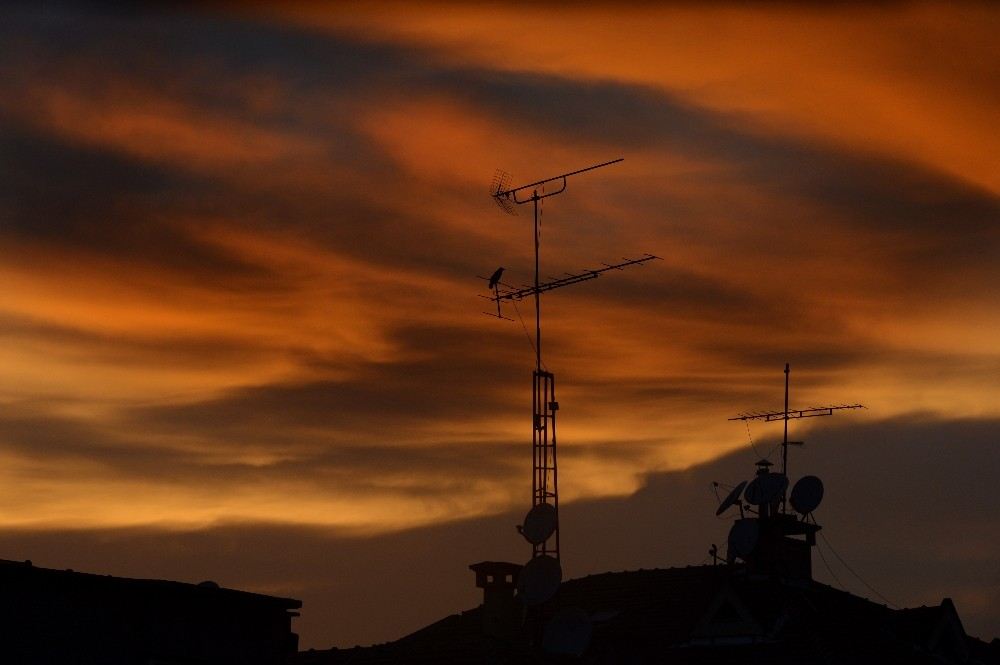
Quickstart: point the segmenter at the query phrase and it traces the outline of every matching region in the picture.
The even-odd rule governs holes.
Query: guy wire
[[[817,551],[820,555],[822,561],[826,569],[830,574],[840,589],[846,591],[846,588],[837,575],[833,571],[827,561],[823,552],[822,548],[816,547]]]

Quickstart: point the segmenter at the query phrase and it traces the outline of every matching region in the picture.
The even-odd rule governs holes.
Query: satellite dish
[[[520,532],[528,542],[534,545],[542,544],[555,532],[557,525],[557,512],[553,505],[546,503],[538,503],[527,514]]]
[[[745,559],[752,553],[759,539],[759,524],[755,518],[746,518],[735,521],[731,529],[728,538],[728,549],[730,554]]]
[[[782,474],[772,473],[768,472],[757,476],[749,483],[744,493],[744,499],[750,504],[759,506],[770,503],[780,498],[787,488],[788,482],[787,477]]]
[[[813,512],[821,503],[824,493],[824,487],[822,481],[816,476],[808,475],[799,479],[794,486],[791,492],[789,500],[794,510],[802,515],[806,515]]]
[[[562,577],[562,571],[559,562],[553,557],[546,555],[542,555],[533,558],[523,567],[518,576],[517,585],[518,595],[525,604],[531,606],[543,603],[554,596],[559,587]]]
[[[570,607],[559,610],[546,625],[543,633],[542,646],[545,652],[555,655],[566,655],[578,657],[584,653],[589,645],[593,626],[590,616],[582,609],[578,607]]]
[[[747,481],[742,481],[732,490],[720,504],[716,512],[716,516],[719,516],[729,508],[737,503],[743,491],[747,484]]]

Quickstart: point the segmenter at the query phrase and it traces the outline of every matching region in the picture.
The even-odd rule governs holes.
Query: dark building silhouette
[[[551,603],[537,608],[520,608],[515,620],[524,622],[518,630],[505,634],[490,630],[497,594],[489,592],[481,606],[441,620],[395,642],[367,647],[301,652],[300,665],[348,665],[458,663],[570,663],[675,664],[768,663],[775,664],[1000,663],[1000,640],[990,644],[966,635],[952,602],[945,598],[939,606],[895,610],[811,580],[793,580],[751,573],[745,565],[717,565],[598,574],[565,582]],[[587,619],[575,636],[545,634],[555,615],[580,610]]]
[[[298,637],[291,629],[291,622],[301,601],[221,588],[213,582],[190,584],[159,580],[131,579],[40,568],[29,563],[0,560],[0,663],[14,665],[272,665],[285,664],[297,649]]]
[[[768,462],[760,461],[753,481],[736,487],[719,507],[718,515],[736,507],[740,513],[730,533],[726,557],[710,565],[599,574],[562,582],[552,597],[537,604],[520,593],[531,589],[519,581],[529,569],[512,563],[488,561],[470,565],[485,596],[481,606],[446,618],[394,642],[367,647],[302,652],[298,658],[299,665],[345,665],[470,663],[719,664],[939,664],[1000,664],[1000,639],[989,643],[967,635],[951,599],[944,598],[939,606],[897,610],[812,580],[811,553],[820,527],[810,515],[822,498],[822,482],[809,475],[800,480],[789,496],[784,474],[772,473]]]

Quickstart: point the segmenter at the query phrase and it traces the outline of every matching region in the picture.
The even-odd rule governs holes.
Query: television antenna
[[[780,491],[780,496],[782,511],[784,512],[787,494],[787,473],[788,445],[803,445],[802,441],[788,441],[788,421],[795,419],[833,415],[835,411],[866,408],[861,404],[849,404],[818,407],[812,407],[804,409],[789,409],[789,385],[790,365],[786,362],[784,370],[785,377],[784,410],[780,411],[756,412],[742,413],[728,420],[733,421],[741,421],[760,420],[766,422],[782,420],[784,424],[784,431],[782,443],[782,469],[781,474],[786,479]]]
[[[603,264],[601,268],[572,273],[543,283],[540,279],[540,266],[539,204],[543,199],[563,193],[570,177],[621,162],[623,157],[512,188],[509,174],[499,170],[495,175],[489,193],[505,213],[515,215],[517,206],[531,203],[533,208],[534,284],[515,287],[500,281],[500,269],[488,280],[493,294],[483,297],[496,303],[496,318],[506,319],[501,310],[501,303],[518,301],[533,296],[535,309],[535,366],[532,385],[533,423],[533,459],[532,508],[520,531],[532,545],[534,557],[551,557],[558,564],[560,558],[558,516],[558,486],[556,432],[556,413],[560,405],[556,402],[554,374],[545,369],[542,360],[541,325],[541,294],[549,291],[596,278],[606,272],[644,263],[659,258],[650,254],[612,264]],[[551,505],[552,509],[544,508],[545,516],[541,521],[544,528],[538,529],[535,520],[540,515],[538,505]],[[555,182],[555,188],[545,192],[545,185]],[[535,541],[551,528],[541,543]]]

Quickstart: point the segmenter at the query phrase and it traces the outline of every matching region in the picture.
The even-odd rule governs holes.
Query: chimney
[[[507,562],[485,561],[468,566],[476,575],[476,587],[483,589],[482,613],[484,634],[494,637],[512,637],[520,627],[524,609],[514,596],[518,574],[523,566]]]

